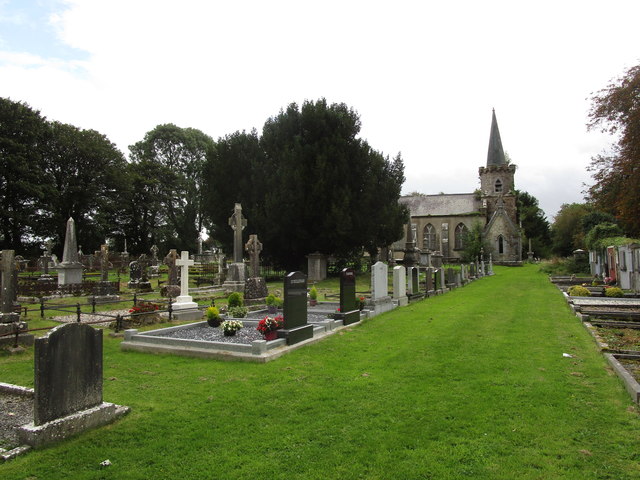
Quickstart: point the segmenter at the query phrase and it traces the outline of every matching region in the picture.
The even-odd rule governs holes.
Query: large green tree
[[[393,161],[371,148],[366,141],[359,139],[360,119],[356,112],[344,104],[329,104],[322,99],[316,102],[306,101],[301,107],[294,103],[266,121],[260,137],[257,132],[232,134],[218,140],[215,150],[210,151],[205,169],[207,212],[214,225],[212,231],[225,247],[230,249],[232,234],[227,222],[235,202],[241,202],[248,224],[245,234],[258,233],[264,247],[263,255],[280,266],[291,269],[302,268],[307,254],[317,251],[345,258],[361,254],[364,248],[374,254],[378,247],[388,245],[402,236],[402,227],[407,215],[405,208],[397,203],[404,178],[404,167],[400,154]]]
[[[640,64],[627,70],[624,75],[611,83],[592,97],[592,106],[589,116],[589,128],[599,128],[616,136],[617,140],[610,153],[597,156],[593,158],[590,166],[595,182],[588,190],[588,197],[599,210],[613,214],[619,221],[626,233],[631,236],[640,236]]]
[[[0,246],[4,249],[14,249],[20,251],[39,234],[35,225],[39,203],[44,199],[43,185],[47,180],[42,171],[42,158],[40,146],[46,133],[46,119],[25,103],[13,101],[6,98],[0,98]]]
[[[88,252],[98,249],[101,243],[117,229],[117,219],[120,208],[119,197],[125,178],[124,174],[126,163],[122,154],[107,137],[94,130],[83,130],[74,126],[54,121],[48,124],[46,140],[42,146],[43,168],[43,187],[47,196],[41,203],[40,214],[38,218],[39,230],[53,236],[59,245],[57,249],[61,251],[65,236],[67,218],[74,217],[78,242]]]
[[[588,204],[573,203],[562,205],[554,220],[551,230],[552,238],[552,250],[556,255],[565,256],[569,256],[576,249],[585,248],[584,241],[584,233],[582,229],[582,218],[586,216],[592,209]]]
[[[156,189],[157,199],[161,204],[161,218],[158,218],[155,232],[145,232],[146,238],[155,237],[162,247],[193,251],[197,248],[197,239],[204,226],[203,206],[202,171],[208,149],[214,148],[214,142],[210,137],[199,130],[191,128],[181,128],[171,123],[157,126],[145,135],[144,139],[129,147],[131,162],[150,167],[154,177],[149,177],[149,189]],[[130,218],[136,218],[135,214],[130,213]],[[139,188],[148,188],[141,185]]]
[[[263,226],[268,226],[270,219],[264,217],[265,213],[263,204],[267,188],[267,181],[264,170],[266,157],[261,147],[257,131],[253,129],[250,133],[236,132],[219,139],[214,148],[210,148],[203,168],[204,200],[204,210],[210,221],[210,235],[228,252],[232,252],[233,234],[227,220],[233,212],[235,203],[241,203],[244,217],[249,219],[247,227],[243,233],[246,239],[250,233],[259,233],[262,239]]]

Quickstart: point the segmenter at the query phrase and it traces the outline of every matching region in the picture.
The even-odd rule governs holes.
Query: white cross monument
[[[188,251],[182,251],[180,259],[175,261],[176,266],[181,267],[181,285],[180,296],[177,297],[172,305],[173,311],[178,315],[185,310],[193,311],[198,309],[198,304],[194,302],[188,291],[189,273],[189,266],[194,265],[194,261],[189,259]],[[198,311],[201,317],[203,315]]]

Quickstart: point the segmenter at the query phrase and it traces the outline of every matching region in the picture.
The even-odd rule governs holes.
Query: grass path
[[[119,340],[105,338],[105,400],[132,406],[132,412],[118,423],[0,465],[2,479],[149,479],[168,478],[263,479],[557,479],[640,479],[640,419],[638,411],[578,320],[570,312],[560,294],[535,267],[520,268],[496,268],[497,276],[481,279],[464,288],[383,315],[265,365],[224,362],[119,351]],[[32,357],[0,357],[0,381],[30,385],[32,381]],[[108,458],[113,465],[103,470],[98,463]]]

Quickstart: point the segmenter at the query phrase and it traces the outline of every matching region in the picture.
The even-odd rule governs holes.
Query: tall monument
[[[58,266],[58,285],[65,285],[82,283],[82,277],[83,267],[79,260],[76,232],[74,219],[70,217],[67,222],[65,239],[62,262]]]
[[[240,203],[236,203],[234,207],[233,213],[228,222],[234,232],[233,253],[233,261],[228,268],[227,279],[222,286],[228,291],[236,291],[243,292],[247,275],[246,267],[243,258],[243,249],[242,232],[247,224],[247,220],[242,215],[242,208]]]

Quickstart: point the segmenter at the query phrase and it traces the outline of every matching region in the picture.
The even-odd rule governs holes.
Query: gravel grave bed
[[[106,326],[115,321],[115,317],[118,315],[129,315],[129,308],[124,310],[117,310],[93,314],[81,313],[81,323],[90,323],[94,326]],[[77,323],[77,316],[75,313],[70,315],[52,317],[50,320],[61,323]]]
[[[33,422],[33,398],[8,393],[4,392],[0,392],[0,448],[8,450],[19,446],[17,429],[21,426]]]
[[[625,369],[633,376],[636,381],[640,382],[640,360],[630,359],[618,358],[619,363],[624,366]]]

